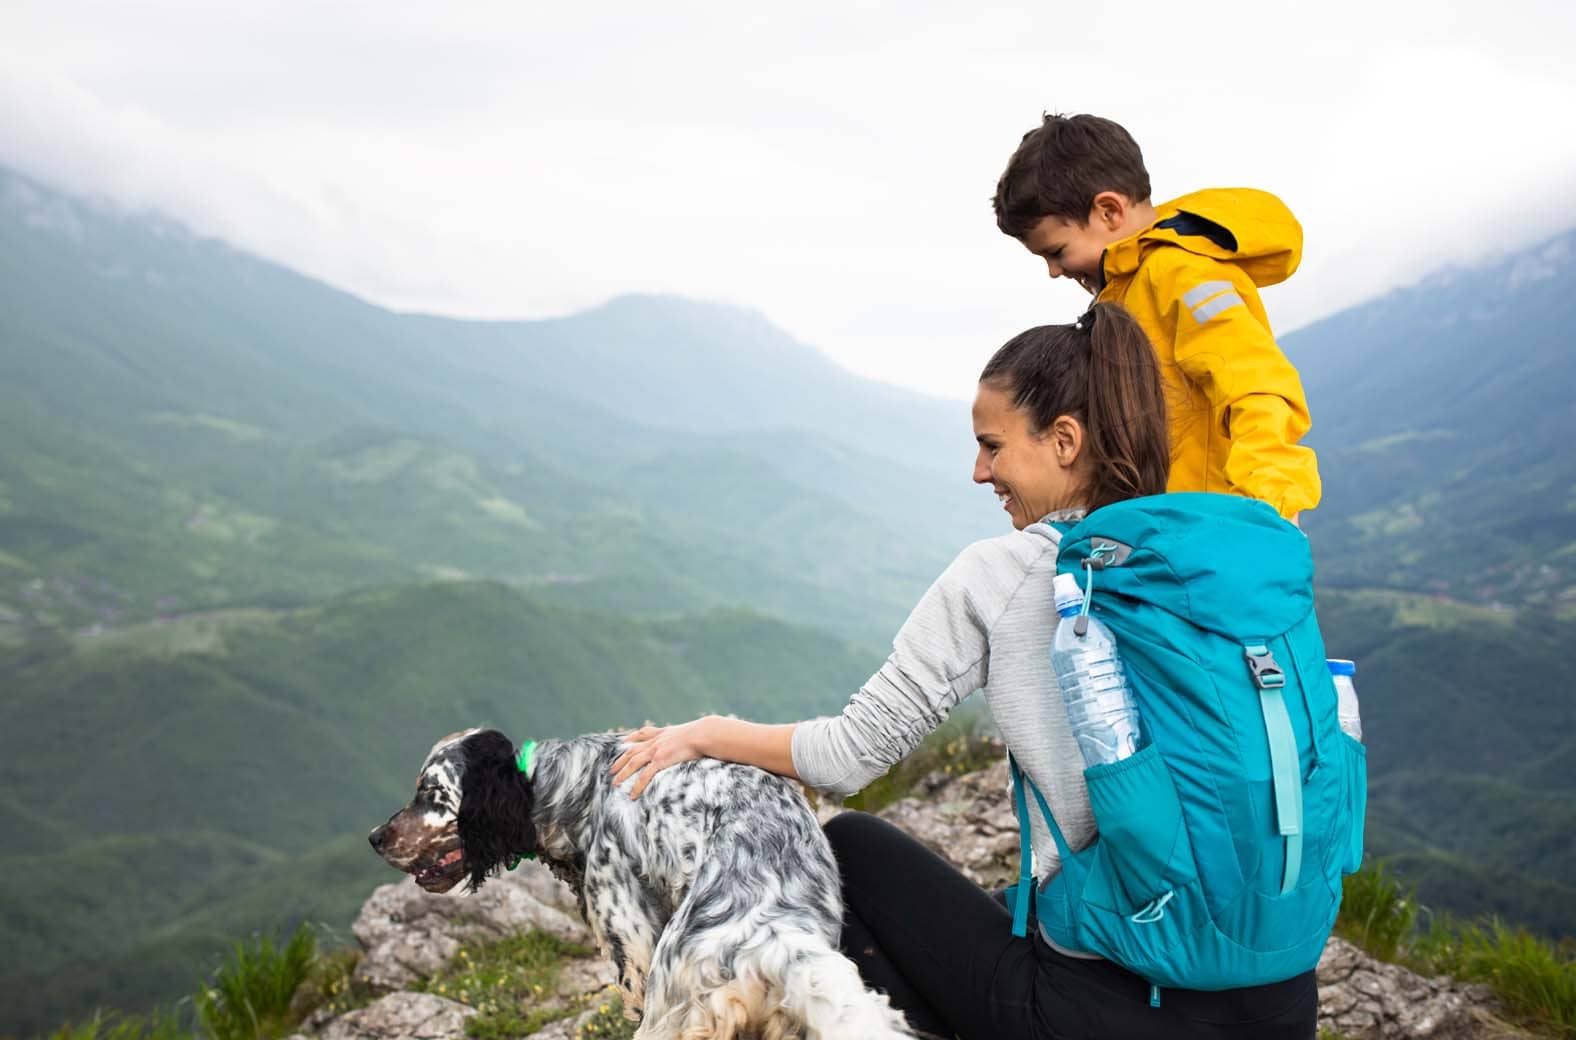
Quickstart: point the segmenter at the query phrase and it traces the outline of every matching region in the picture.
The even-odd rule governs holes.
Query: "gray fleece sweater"
[[[796,773],[810,786],[842,795],[857,792],[905,756],[965,698],[982,689],[994,722],[1016,759],[1045,796],[1070,846],[1080,849],[1094,837],[1095,825],[1083,777],[1084,761],[1074,739],[1049,656],[1057,620],[1052,591],[1059,537],[1055,530],[1041,523],[966,547],[925,594],[895,637],[892,655],[837,716],[800,723],[793,734],[792,753]],[[1043,881],[1060,870],[1059,853],[1031,798],[1031,834],[1038,878]],[[1045,519],[1076,520],[1078,513],[1063,513]]]

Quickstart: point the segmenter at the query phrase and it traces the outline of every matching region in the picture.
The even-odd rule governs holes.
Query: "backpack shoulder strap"
[[[1057,847],[1063,870],[1071,869],[1073,854],[1044,797],[1009,752],[1009,763],[1013,788],[1014,806],[1020,829],[1020,866],[1019,879],[1013,891],[1013,935],[1020,937],[1027,935],[1027,913],[1035,888],[1032,867],[1031,827],[1025,789],[1032,791],[1041,813]]]
[[[1059,547],[1065,534],[1076,526],[1076,522],[1040,520],[1024,528],[1025,532],[1032,533],[1046,538]]]

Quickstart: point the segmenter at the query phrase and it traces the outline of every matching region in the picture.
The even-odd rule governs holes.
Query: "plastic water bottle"
[[[1136,752],[1141,744],[1139,715],[1117,653],[1114,636],[1105,624],[1090,615],[1084,635],[1078,635],[1075,630],[1084,594],[1073,574],[1058,574],[1054,580],[1055,605],[1061,618],[1053,639],[1052,661],[1073,731],[1087,767],[1118,761]]]
[[[1355,664],[1352,660],[1336,659],[1328,659],[1327,664],[1338,694],[1338,716],[1340,728],[1354,739],[1361,741],[1362,735],[1358,696],[1354,686]]]

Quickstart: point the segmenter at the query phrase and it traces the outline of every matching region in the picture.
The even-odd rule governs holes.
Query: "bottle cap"
[[[1053,580],[1053,593],[1056,611],[1063,614],[1070,610],[1076,611],[1081,608],[1084,594],[1075,575],[1068,573],[1058,573]]]
[[[1351,660],[1341,659],[1327,659],[1327,666],[1331,675],[1354,677],[1356,669],[1355,662]]]

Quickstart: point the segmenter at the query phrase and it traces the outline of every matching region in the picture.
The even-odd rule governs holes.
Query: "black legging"
[[[1313,970],[1280,983],[1220,992],[1162,989],[1160,1008],[1150,1007],[1150,987],[1142,978],[1109,961],[1068,957],[1049,947],[1031,921],[1030,938],[1014,938],[1006,906],[898,828],[865,813],[847,812],[832,819],[825,828],[840,867],[845,903],[843,947],[869,985],[888,994],[914,1027],[944,1037],[968,1040],[1125,1040],[1210,1038],[1214,1040],[1312,1040],[1316,1031],[1317,989]]]

